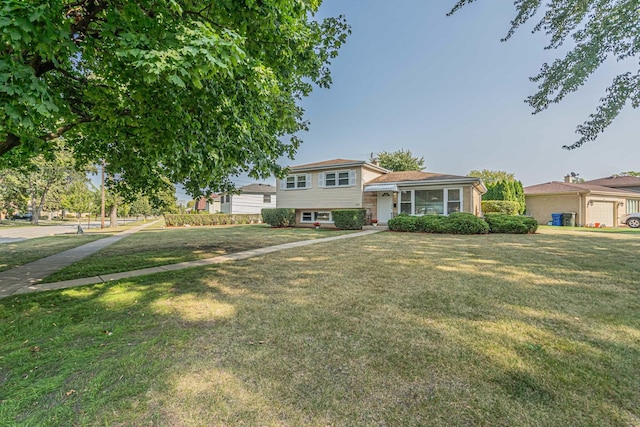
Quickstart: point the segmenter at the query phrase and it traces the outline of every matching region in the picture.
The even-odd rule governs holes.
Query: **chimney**
[[[566,175],[564,178],[564,182],[567,183],[572,183],[573,181],[572,176],[570,175]]]

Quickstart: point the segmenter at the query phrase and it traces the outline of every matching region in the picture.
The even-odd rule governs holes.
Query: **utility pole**
[[[101,173],[101,229],[105,229],[105,170],[104,172],[105,162],[103,158],[102,162]]]

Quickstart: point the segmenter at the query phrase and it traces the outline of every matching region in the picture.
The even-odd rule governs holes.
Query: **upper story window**
[[[355,185],[356,177],[356,172],[353,170],[345,170],[343,171],[327,172],[319,174],[320,186],[325,187],[342,187],[351,186]]]
[[[280,189],[300,189],[311,188],[311,174],[297,174],[295,175],[289,175],[284,179],[280,181]]]

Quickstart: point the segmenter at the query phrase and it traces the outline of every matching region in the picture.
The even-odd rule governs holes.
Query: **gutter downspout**
[[[578,192],[579,202],[579,218],[582,223],[581,227],[585,225],[583,215],[583,198],[582,193]]]

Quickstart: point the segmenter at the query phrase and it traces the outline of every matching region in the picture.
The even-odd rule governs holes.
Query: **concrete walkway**
[[[27,288],[59,270],[80,260],[112,244],[129,235],[137,232],[158,222],[154,221],[143,225],[130,228],[115,235],[94,241],[59,253],[0,273],[0,298],[14,294],[23,289]]]
[[[338,240],[346,239],[364,236],[380,232],[386,230],[386,227],[378,227],[375,229],[370,229],[355,233],[342,235],[319,239],[294,242],[261,248],[205,259],[142,269],[131,271],[51,283],[39,284],[35,283],[23,284],[11,287],[11,291],[5,291],[5,286],[0,285],[0,298],[8,296],[35,292],[47,290],[54,290],[101,283],[134,277],[189,268],[217,264],[246,259],[257,256],[294,248],[306,246]]]

